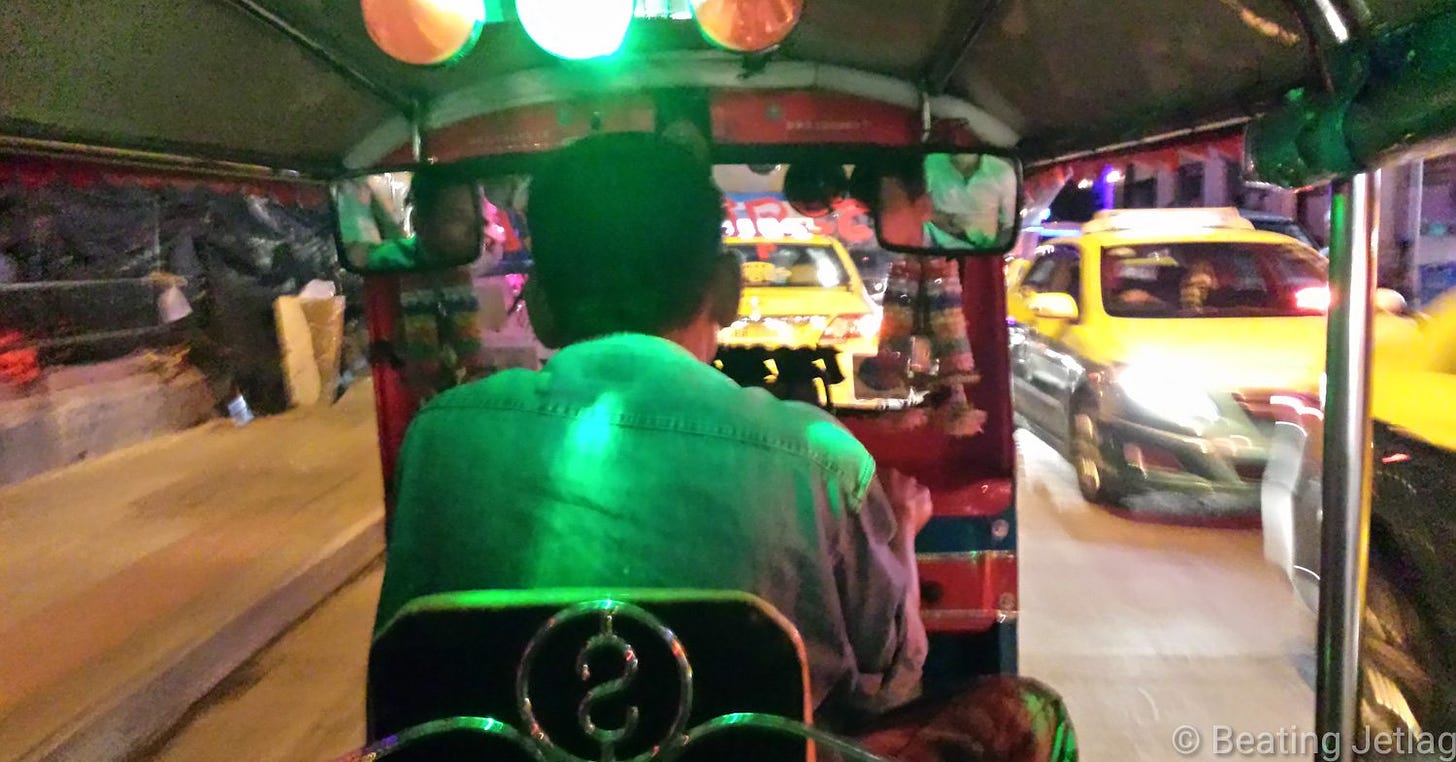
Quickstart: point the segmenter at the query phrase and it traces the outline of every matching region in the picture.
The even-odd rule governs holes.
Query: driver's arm
[[[849,702],[854,710],[878,715],[918,696],[928,643],[919,608],[919,579],[914,555],[913,532],[902,531],[888,494],[877,478],[872,482],[861,509],[846,516],[841,537],[841,561],[836,571],[846,628],[856,663],[855,683],[850,688]]]

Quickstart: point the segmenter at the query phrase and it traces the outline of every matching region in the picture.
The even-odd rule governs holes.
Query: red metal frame
[[[418,399],[405,382],[401,369],[387,358],[372,352],[371,361],[382,476],[384,482],[386,527],[391,526],[394,506],[394,478],[399,450],[407,428],[419,405]],[[396,336],[399,315],[399,282],[396,276],[370,276],[365,279],[366,322],[372,343]]]

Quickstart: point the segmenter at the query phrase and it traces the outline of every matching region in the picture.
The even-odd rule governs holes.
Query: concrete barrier
[[[135,356],[105,363],[50,370],[26,396],[0,400],[0,486],[19,482],[46,471],[79,462],[163,434],[183,430],[214,417],[213,400],[204,375],[188,367],[167,379],[148,368],[147,358]]]

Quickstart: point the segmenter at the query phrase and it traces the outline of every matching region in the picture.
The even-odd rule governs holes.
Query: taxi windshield
[[[746,243],[726,245],[726,249],[736,255],[742,265],[743,285],[750,288],[775,287],[848,288],[850,284],[849,275],[842,261],[832,248],[822,245],[786,243]]]
[[[1164,318],[1298,316],[1322,313],[1328,305],[1327,272],[1323,261],[1314,252],[1296,244],[1229,242],[1187,242],[1114,246],[1104,250],[1101,268],[1102,299],[1107,313],[1112,317]]]

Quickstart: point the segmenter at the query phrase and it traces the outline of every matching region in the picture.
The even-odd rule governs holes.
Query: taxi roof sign
[[[1254,230],[1255,226],[1232,207],[1211,207],[1203,208],[1147,209],[1120,209],[1099,211],[1082,227],[1083,233],[1176,231],[1204,229],[1223,229]]]

